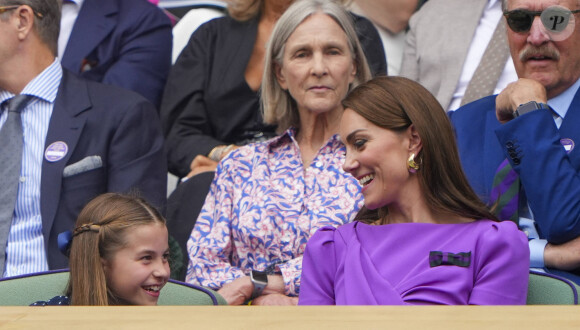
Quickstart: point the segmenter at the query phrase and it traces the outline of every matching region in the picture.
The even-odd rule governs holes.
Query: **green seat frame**
[[[56,296],[64,294],[69,280],[69,274],[68,270],[56,270],[6,278],[0,280],[0,306],[26,306],[38,301],[46,301]],[[159,299],[158,305],[227,305],[225,299],[211,289],[173,280],[171,280],[162,288]]]
[[[530,274],[528,288],[527,305],[578,305],[578,293],[580,287],[569,280],[553,274],[546,273],[530,270]]]

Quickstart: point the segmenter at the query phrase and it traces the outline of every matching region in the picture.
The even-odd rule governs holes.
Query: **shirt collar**
[[[297,132],[297,128],[293,127],[291,127],[288,129],[282,134],[269,140],[268,145],[270,149],[274,148],[280,145],[285,141],[289,139],[290,140],[297,144],[297,142],[295,139]],[[340,141],[339,136],[338,134],[334,134],[327,142],[327,144],[332,143],[330,142]]]
[[[489,0],[487,5],[486,9],[489,9],[493,7],[499,0]]]
[[[63,4],[69,3],[73,3],[77,5],[79,7],[81,7],[84,1],[85,0],[62,0]]]
[[[37,98],[39,98],[51,103],[55,100],[62,77],[63,71],[60,62],[56,59],[38,75],[26,85],[21,94],[31,95]],[[0,90],[0,104],[9,99],[10,99],[16,95],[5,90]]]
[[[580,78],[574,84],[562,93],[555,97],[548,100],[548,104],[561,118],[565,118],[565,117],[578,90],[580,86]]]

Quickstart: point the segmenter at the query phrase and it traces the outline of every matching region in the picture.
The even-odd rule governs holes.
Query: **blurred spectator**
[[[421,83],[425,87],[438,99],[444,109],[453,110],[465,103],[487,95],[498,93],[517,78],[505,39],[505,25],[498,26],[502,19],[501,0],[439,0],[426,2],[417,13],[412,16],[410,22],[410,29],[407,35],[402,66],[400,74]],[[469,84],[475,76],[476,71],[480,66],[482,74],[488,74],[487,79],[476,78],[470,87],[472,92],[479,90],[477,95],[462,101]],[[482,60],[487,49],[494,44],[492,39],[497,39],[499,45],[485,58],[498,64],[493,71],[488,68],[487,62]],[[497,27],[498,32],[493,36]]]
[[[171,66],[172,30],[171,20],[160,9],[145,0],[67,0],[63,3],[58,55],[63,67],[87,79],[118,86],[137,92],[159,107],[164,86]]]

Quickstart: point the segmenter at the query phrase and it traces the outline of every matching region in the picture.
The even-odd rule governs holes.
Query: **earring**
[[[415,154],[413,153],[409,156],[408,161],[408,168],[409,172],[414,173],[420,168],[419,163],[415,162]]]

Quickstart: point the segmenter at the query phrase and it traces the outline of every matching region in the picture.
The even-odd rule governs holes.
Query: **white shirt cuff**
[[[547,240],[541,239],[533,239],[529,241],[530,257],[530,268],[540,268],[544,267],[544,250],[547,244]]]

